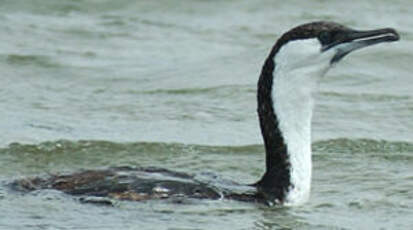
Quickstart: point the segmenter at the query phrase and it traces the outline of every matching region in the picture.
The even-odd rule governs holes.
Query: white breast
[[[272,97],[274,105],[274,110],[278,118],[279,126],[286,144],[291,166],[290,171],[292,185],[287,195],[286,204],[289,205],[299,204],[308,200],[311,184],[311,173],[312,169],[311,154],[311,123],[313,107],[313,100],[312,93],[316,88],[321,77],[326,73],[330,66],[330,61],[333,54],[321,53],[321,46],[317,39],[300,40],[291,41],[280,49],[274,59],[276,66],[275,65],[272,93]]]

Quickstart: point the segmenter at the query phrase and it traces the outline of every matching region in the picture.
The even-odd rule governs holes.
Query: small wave
[[[263,152],[263,146],[259,145],[233,146],[220,146],[192,145],[176,143],[150,142],[120,143],[107,141],[87,140],[74,141],[64,140],[60,140],[56,141],[49,141],[38,144],[30,144],[12,143],[4,148],[0,148],[0,154],[4,153],[11,154],[15,153],[48,154],[55,153],[88,152],[96,152],[104,154],[106,153],[127,152],[140,153],[144,154],[149,153],[186,153],[190,152],[218,154],[217,153],[236,154],[260,152]]]
[[[363,93],[353,94],[349,93],[329,92],[321,92],[320,95],[324,97],[341,98],[339,99],[350,100],[355,100],[360,101],[360,100],[372,102],[378,102],[397,101],[406,101],[410,99],[410,97],[408,96],[394,95],[387,94],[367,93]]]
[[[6,60],[9,64],[21,66],[24,65],[33,65],[50,68],[51,67],[57,67],[60,65],[59,64],[53,61],[50,57],[43,55],[28,55],[14,54],[11,54],[7,55]]]
[[[332,152],[337,153],[400,153],[413,152],[413,143],[398,141],[375,140],[371,139],[356,139],[338,138],[340,139],[324,140],[313,143],[313,147],[314,151],[328,153]]]
[[[24,153],[41,154],[81,152],[98,152],[103,154],[107,153],[126,152],[140,153],[144,154],[151,153],[188,153],[192,152],[196,153],[215,154],[251,154],[262,153],[265,151],[263,145],[225,146],[214,146],[174,143],[150,142],[119,143],[110,141],[88,140],[73,141],[65,140],[59,140],[57,141],[49,141],[36,144],[30,144],[12,143],[5,147],[0,149],[0,154]],[[340,139],[324,140],[313,143],[313,151],[320,153],[400,153],[413,152],[413,143],[392,141],[364,139],[354,139],[338,138]]]
[[[161,89],[133,92],[134,93],[147,94],[151,95],[152,94],[159,94],[180,95],[187,95],[202,94],[209,93],[213,94],[225,92],[230,94],[236,92],[247,92],[254,93],[256,92],[255,88],[251,88],[250,86],[242,85],[224,85],[222,86],[213,87],[205,88],[189,88],[167,89]]]
[[[120,9],[128,7],[130,5],[130,1],[116,1],[114,4],[114,1],[90,1],[76,0],[78,1],[68,0],[57,1],[51,0],[42,0],[40,1],[30,1],[22,3],[18,1],[6,1],[6,3],[2,3],[2,8],[8,9],[10,11],[16,10],[21,11],[27,11],[42,14],[48,14],[67,15],[74,12],[81,13],[89,14],[97,12],[113,11],[115,9]]]

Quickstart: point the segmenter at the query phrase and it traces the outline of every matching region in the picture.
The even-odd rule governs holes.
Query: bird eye
[[[319,35],[319,40],[320,40],[322,44],[329,44],[331,40],[331,35],[330,33],[326,31],[322,31]]]

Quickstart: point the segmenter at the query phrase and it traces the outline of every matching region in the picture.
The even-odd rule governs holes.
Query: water
[[[413,42],[413,21],[410,16],[411,2],[407,0],[366,2],[322,1],[184,1],[34,0],[30,1],[2,0],[0,5],[0,69],[2,84],[0,88],[0,147],[0,229],[409,229],[413,223],[413,91],[412,64]],[[167,201],[133,202],[118,202],[114,208],[82,204],[57,191],[42,191],[24,195],[11,192],[3,184],[22,177],[122,165],[158,166],[202,176],[214,177],[249,183],[254,182],[263,172],[263,148],[256,114],[255,89],[261,65],[277,37],[293,26],[319,19],[336,21],[355,28],[366,29],[392,26],[400,32],[402,40],[396,43],[381,45],[353,53],[327,74],[318,93],[313,125],[314,176],[310,201],[301,207],[269,207],[232,201],[201,201],[191,200],[179,205]]]

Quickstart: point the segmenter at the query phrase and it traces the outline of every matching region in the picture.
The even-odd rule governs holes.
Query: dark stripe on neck
[[[273,74],[275,68],[274,57],[279,48],[276,44],[268,58],[266,60],[261,73],[258,83],[257,99],[258,101],[258,112],[261,130],[264,141],[266,153],[266,171],[262,178],[255,184],[258,188],[258,190],[264,194],[264,196],[271,200],[276,200],[282,203],[285,199],[289,188],[291,186],[290,173],[290,165],[289,156],[287,153],[287,147],[284,141],[273,106],[272,96]]]

